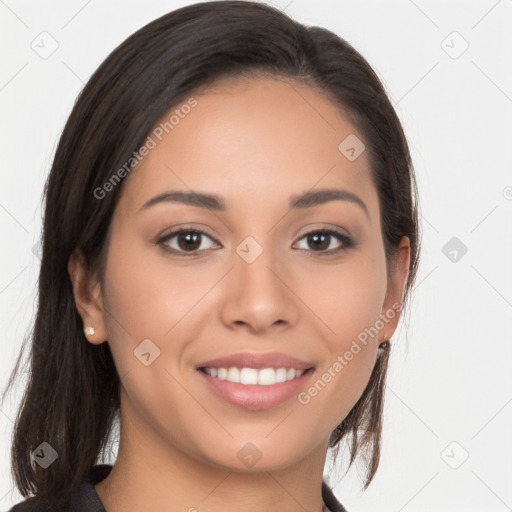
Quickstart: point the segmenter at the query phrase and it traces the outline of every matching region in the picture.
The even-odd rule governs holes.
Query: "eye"
[[[194,255],[201,251],[213,248],[219,247],[218,243],[204,231],[197,229],[185,229],[177,230],[166,235],[158,240],[157,244],[161,246],[164,250],[175,253],[189,253],[189,255]]]
[[[315,252],[332,254],[345,250],[353,246],[352,240],[347,236],[337,231],[329,229],[323,229],[321,230],[311,231],[299,239],[299,249],[310,249]]]

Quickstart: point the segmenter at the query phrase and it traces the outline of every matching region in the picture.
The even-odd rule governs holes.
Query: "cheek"
[[[129,399],[124,401],[125,414],[133,418],[140,416],[147,418],[154,417],[155,411],[159,411],[157,424],[164,430],[164,426],[176,423],[176,410],[190,411],[190,396],[180,383],[180,367],[189,339],[194,339],[202,324],[195,319],[201,312],[202,299],[208,291],[219,279],[215,271],[204,266],[191,265],[179,267],[168,262],[154,248],[155,257],[145,248],[137,247],[137,243],[130,243],[130,253],[120,240],[115,246],[109,256],[107,267],[105,289],[109,343],[123,385],[122,390]],[[177,435],[184,439],[188,432],[194,432],[194,423],[200,419],[189,412],[190,422],[182,432],[176,424]],[[144,353],[148,355],[150,364],[144,365]],[[173,404],[173,408],[161,406],[162,404]],[[195,415],[202,415],[200,410]]]
[[[365,389],[375,364],[379,339],[380,315],[386,292],[386,272],[384,255],[378,258],[361,254],[335,267],[318,267],[307,274],[316,276],[301,287],[300,297],[308,297],[308,306],[322,322],[317,322],[323,339],[323,345],[327,350],[312,387],[306,391],[303,402],[310,400],[313,407],[319,409],[316,413],[332,420],[332,428],[349,413]],[[322,399],[314,398],[321,395]]]
[[[222,277],[227,269],[197,262],[187,262],[184,256],[182,262],[171,260],[161,253],[158,247],[149,247],[135,237],[119,236],[111,246],[107,262],[105,290],[106,319],[110,345],[120,374],[122,370],[127,371],[137,361],[133,356],[133,351],[146,339],[151,340],[161,352],[161,357],[154,362],[159,365],[174,366],[180,364],[182,354],[186,347],[187,340],[195,338],[202,326],[197,316],[203,314],[208,293]],[[172,346],[172,357],[165,352]]]
[[[332,266],[315,264],[303,274],[315,277],[306,280],[298,281],[297,286],[301,289],[300,296],[306,298],[305,302],[326,327],[322,330],[329,342],[332,351],[344,350],[351,341],[359,337],[364,339],[364,333],[370,330],[373,336],[368,335],[368,342],[377,338],[374,330],[369,328],[375,325],[380,315],[386,292],[386,272],[384,256],[377,258],[366,251],[353,255],[338,265]]]

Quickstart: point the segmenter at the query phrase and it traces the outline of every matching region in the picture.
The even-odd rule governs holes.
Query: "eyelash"
[[[342,245],[335,249],[319,251],[310,250],[313,254],[320,256],[327,256],[344,252],[354,247],[355,245],[354,241],[346,235],[336,230],[326,228],[322,228],[305,233],[299,239],[299,241],[305,239],[308,235],[317,234],[321,234],[335,237]],[[183,233],[193,233],[203,235],[218,243],[213,237],[206,232],[198,228],[186,227],[170,233],[158,239],[156,244],[161,247],[164,252],[186,257],[197,257],[203,250],[185,251],[173,249],[168,246],[167,242],[176,236]]]

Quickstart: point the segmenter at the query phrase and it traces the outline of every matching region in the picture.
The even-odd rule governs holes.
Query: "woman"
[[[347,42],[323,28],[302,26],[274,8],[253,2],[221,1],[190,5],[163,16],[132,35],[107,58],[82,90],[61,137],[47,184],[38,308],[32,343],[30,378],[14,429],[12,462],[15,484],[26,499],[11,510],[177,510],[246,511],[345,510],[322,477],[327,451],[346,442],[352,464],[361,455],[367,465],[365,489],[378,468],[384,387],[390,344],[417,270],[419,243],[415,180],[404,132],[379,80],[367,62]],[[119,451],[114,466],[102,464],[116,418],[120,426]]]

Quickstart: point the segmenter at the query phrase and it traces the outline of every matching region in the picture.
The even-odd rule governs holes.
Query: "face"
[[[84,324],[97,327],[92,343],[109,342],[122,383],[121,400],[122,419],[134,443],[150,439],[165,452],[183,454],[210,465],[245,471],[241,448],[259,457],[257,470],[284,468],[318,450],[325,451],[330,433],[354,406],[367,384],[376,359],[379,344],[393,335],[399,313],[392,306],[401,299],[408,261],[404,257],[401,272],[387,273],[377,192],[372,181],[366,150],[354,159],[352,153],[338,149],[347,136],[363,138],[326,97],[303,85],[262,78],[220,82],[193,96],[198,103],[162,137],[126,179],[111,224],[105,276],[98,299],[98,310],[81,308]],[[214,359],[244,353],[255,355],[280,353],[298,359],[309,370],[289,382],[265,385],[233,383],[205,374],[197,365]],[[262,367],[297,367],[296,363],[269,360]],[[190,197],[191,191],[213,197]],[[240,366],[251,367],[252,358]],[[256,374],[251,369],[244,378]]]

